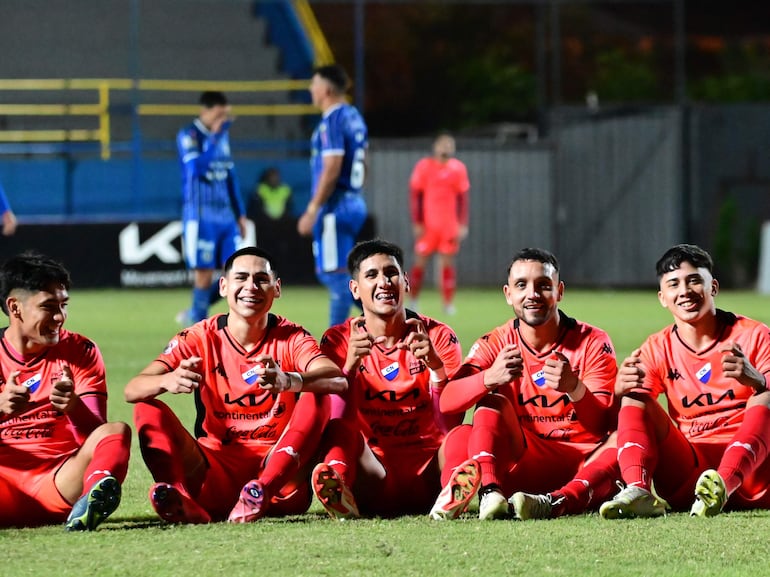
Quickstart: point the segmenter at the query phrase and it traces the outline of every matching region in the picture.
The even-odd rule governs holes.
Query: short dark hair
[[[658,279],[662,278],[666,273],[680,268],[683,262],[688,262],[697,268],[706,268],[709,272],[713,274],[713,259],[705,250],[695,245],[689,244],[678,244],[668,249],[660,259],[656,262],[656,271]]]
[[[375,239],[360,242],[355,245],[348,254],[347,261],[347,266],[351,277],[355,277],[358,273],[360,268],[361,262],[373,255],[378,254],[383,254],[394,258],[403,270],[404,262],[403,252],[401,248],[395,244],[381,239]]]
[[[255,246],[247,246],[235,251],[225,262],[223,269],[223,274],[226,275],[232,268],[235,260],[240,256],[249,255],[265,259],[269,264],[274,276],[278,277],[275,261],[270,253],[263,249]]]
[[[332,85],[338,93],[343,94],[350,88],[350,79],[343,67],[337,64],[318,66],[314,71],[314,75],[317,75],[331,83]]]
[[[209,109],[218,106],[228,106],[228,101],[224,93],[219,91],[204,91],[199,98],[199,104],[203,107]]]
[[[559,272],[560,268],[557,258],[550,252],[544,249],[527,247],[520,250],[515,254],[509,264],[507,271],[507,276],[509,276],[512,267],[515,262],[522,260],[527,260],[539,262],[545,264],[549,264],[553,266],[556,272]]]
[[[12,257],[5,261],[0,269],[0,305],[4,313],[8,314],[6,301],[11,292],[18,289],[34,293],[46,290],[52,285],[63,285],[67,291],[71,285],[71,278],[67,269],[59,262],[51,258],[36,252],[28,251]]]

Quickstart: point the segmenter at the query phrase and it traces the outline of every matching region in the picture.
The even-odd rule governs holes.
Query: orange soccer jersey
[[[443,163],[431,157],[420,159],[416,165],[410,178],[411,208],[414,222],[422,224],[429,230],[441,230],[456,235],[459,225],[468,223],[468,209],[467,194],[470,187],[466,166],[459,159],[452,158]]]
[[[212,317],[179,332],[157,359],[173,371],[181,361],[194,356],[202,359],[200,370],[203,376],[200,386],[195,392],[197,412],[195,433],[201,445],[213,449],[231,445],[250,446],[262,450],[275,444],[288,424],[299,395],[292,392],[275,393],[263,390],[256,384],[257,376],[253,373],[258,364],[255,359],[261,355],[270,355],[282,370],[304,372],[312,361],[322,355],[314,338],[302,327],[274,314],[269,314],[267,331],[261,343],[248,352],[232,337],[227,327],[227,314]]]
[[[437,424],[432,403],[428,369],[424,362],[415,358],[411,351],[395,347],[387,350],[375,345],[371,353],[363,359],[355,376],[349,377],[351,396],[350,402],[356,407],[360,427],[369,444],[381,456],[392,449],[397,459],[399,450],[435,451],[444,437]],[[408,316],[421,319],[438,354],[444,363],[447,374],[452,375],[461,363],[461,349],[457,337],[448,326],[435,320],[409,311]],[[344,366],[347,355],[350,334],[351,324],[347,322],[329,328],[325,334],[321,344],[322,350],[340,366]]]
[[[655,397],[665,392],[670,414],[684,435],[693,442],[727,443],[735,434],[743,419],[747,401],[753,393],[752,389],[742,385],[734,379],[722,376],[720,347],[729,340],[739,344],[747,358],[758,371],[766,376],[770,373],[770,329],[764,324],[745,317],[718,310],[717,317],[722,328],[718,339],[704,351],[693,351],[679,337],[675,325],[666,328],[648,338],[641,348],[641,364],[646,372],[645,386]]]
[[[609,336],[602,330],[562,314],[562,330],[554,349],[539,354],[530,348],[520,335],[518,318],[496,328],[476,341],[464,362],[477,370],[485,370],[492,366],[497,356],[506,345],[513,344],[521,350],[524,368],[522,377],[497,390],[507,396],[515,409],[522,428],[546,439],[576,443],[598,443],[601,439],[596,434],[588,431],[577,419],[572,403],[567,395],[544,386],[543,368],[546,360],[553,352],[560,351],[569,361],[571,366],[585,386],[608,407],[612,401],[615,378],[617,371],[615,355]]]
[[[61,379],[64,365],[71,369],[75,392],[81,397],[102,396],[102,406],[106,406],[107,392],[103,359],[98,348],[93,342],[78,334],[62,329],[59,342],[33,358],[25,360],[13,350],[3,335],[0,341],[0,389],[4,387],[9,374],[13,371],[21,371],[16,383],[27,387],[30,393],[29,403],[25,410],[17,414],[0,416],[0,464],[23,470],[38,468],[77,451],[80,447],[69,420],[65,415],[54,409],[49,400],[53,383]]]

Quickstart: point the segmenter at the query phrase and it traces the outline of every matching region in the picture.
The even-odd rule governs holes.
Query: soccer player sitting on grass
[[[312,472],[313,491],[332,518],[357,517],[361,514],[388,516],[427,512],[441,489],[442,467],[453,492],[444,502],[453,515],[459,514],[476,493],[479,478],[477,464],[465,458],[465,441],[455,444],[462,447],[460,457],[446,453],[442,446],[447,430],[461,419],[443,415],[438,408],[438,400],[449,376],[457,369],[461,360],[460,346],[454,332],[445,324],[405,309],[408,281],[403,269],[403,254],[400,248],[386,241],[374,240],[356,244],[348,256],[351,292],[362,304],[363,314],[327,330],[320,346],[343,370],[349,381],[348,391],[335,407],[333,416],[324,435],[325,458]]]
[[[70,275],[61,264],[42,255],[26,253],[11,258],[0,267],[0,302],[9,319],[9,326],[0,332],[0,526],[36,526],[66,521],[65,528],[72,531],[93,530],[119,506],[121,495],[121,484],[127,474],[131,429],[124,423],[106,421],[107,395],[104,364],[98,348],[91,340],[62,328],[68,314]]]
[[[617,392],[623,394],[618,425],[618,461],[626,488],[600,508],[600,514],[606,519],[661,516],[666,513],[666,501],[676,511],[690,510],[692,516],[711,516],[719,514],[728,502],[731,508],[770,508],[770,462],[767,458],[770,444],[770,394],[767,390],[767,376],[770,371],[770,329],[760,322],[717,309],[714,300],[720,286],[712,274],[713,264],[710,255],[697,246],[683,244],[670,248],[656,264],[660,303],[672,313],[674,324],[649,337],[641,347],[624,360],[619,371]],[[668,412],[657,402],[660,393],[666,394]],[[661,499],[652,494],[652,483]]]
[[[581,511],[588,507],[592,494],[600,503],[615,491],[611,476],[616,456],[613,450],[598,452],[614,423],[613,391],[617,369],[612,343],[604,331],[569,317],[558,309],[564,290],[557,259],[543,249],[526,248],[513,256],[503,293],[517,316],[476,341],[460,369],[449,382],[441,397],[440,410],[449,413],[461,413],[476,406],[466,454],[480,463],[482,480],[479,513],[481,519],[506,518],[509,514],[509,504],[505,496],[517,492],[537,495],[561,488],[554,503],[545,495],[544,510],[526,517],[543,517]],[[595,452],[594,465],[576,473]]]
[[[206,319],[178,333],[159,357],[126,385],[126,400],[136,404],[134,415],[142,455],[156,483],[150,488],[149,499],[160,517],[169,522],[203,523],[226,519],[232,522],[250,522],[267,515],[274,516],[304,513],[312,502],[308,476],[330,409],[329,395],[314,393],[341,392],[347,387],[338,367],[321,353],[315,340],[305,329],[269,311],[275,299],[281,296],[281,284],[270,256],[258,247],[245,247],[227,258],[219,292],[227,301],[230,312]],[[170,408],[156,398],[165,392],[194,395],[197,412],[194,438],[186,429]]]

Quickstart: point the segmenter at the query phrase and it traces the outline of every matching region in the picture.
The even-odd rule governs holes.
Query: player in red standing
[[[348,391],[336,408],[325,434],[325,457],[312,473],[314,492],[332,518],[356,517],[360,514],[388,516],[427,512],[441,489],[442,471],[453,494],[446,504],[449,514],[458,515],[475,495],[479,478],[477,464],[465,457],[465,440],[455,444],[462,449],[454,455],[446,453],[443,443],[449,429],[461,419],[449,417],[439,411],[438,402],[448,376],[456,370],[461,360],[460,345],[454,333],[447,325],[405,309],[405,300],[409,285],[403,270],[403,255],[400,248],[386,241],[374,240],[357,244],[348,256],[351,292],[361,303],[364,314],[331,328],[324,335],[320,348],[344,370],[349,382]]]
[[[7,260],[0,269],[0,297],[3,311],[9,316],[9,326],[0,332],[0,526],[35,526],[66,521],[65,528],[71,531],[93,530],[118,507],[129,458],[131,431],[126,423],[106,421],[107,393],[104,363],[98,348],[91,340],[62,328],[68,314],[70,275],[61,264],[41,255],[26,253]]]
[[[569,317],[558,309],[564,290],[556,257],[543,249],[526,248],[512,258],[504,294],[516,317],[477,340],[470,350],[462,366],[450,381],[441,397],[440,408],[447,413],[462,413],[475,406],[472,428],[467,446],[467,455],[480,463],[482,474],[479,513],[481,519],[506,518],[509,514],[509,504],[505,496],[513,493],[544,494],[558,489],[573,512],[585,510],[593,493],[600,503],[613,493],[614,450],[598,451],[614,426],[613,391],[617,369],[612,343],[604,331]],[[549,499],[547,514],[539,513],[536,517],[551,516],[551,503]],[[581,468],[592,455],[594,460],[593,466]]]
[[[661,516],[666,512],[666,501],[676,511],[690,510],[692,516],[715,516],[728,504],[734,508],[770,508],[770,462],[767,458],[770,444],[770,393],[767,389],[770,370],[770,330],[764,323],[717,309],[714,300],[720,287],[713,275],[713,263],[709,254],[697,246],[682,244],[670,248],[656,264],[660,303],[673,314],[674,324],[651,336],[623,362],[619,371],[617,392],[623,394],[618,425],[618,462],[626,488],[600,507],[600,514],[606,519]],[[666,395],[668,412],[656,401],[661,393]],[[660,499],[651,493],[653,482]]]
[[[441,133],[434,141],[432,157],[422,158],[415,166],[409,180],[411,213],[415,238],[415,260],[410,273],[410,289],[413,302],[417,301],[423,282],[425,268],[431,255],[439,253],[440,280],[444,310],[448,314],[455,314],[454,297],[456,285],[455,256],[468,233],[468,193],[470,185],[466,167],[461,161],[455,158],[455,140],[449,133]]]
[[[301,327],[269,311],[275,299],[280,297],[281,285],[270,256],[260,248],[247,247],[234,252],[225,263],[219,294],[228,301],[229,313],[208,318],[179,333],[160,356],[125,386],[126,400],[136,404],[134,416],[143,457],[156,482],[150,489],[150,500],[158,515],[165,521],[199,523],[227,519],[232,522],[251,522],[266,515],[275,516],[306,512],[312,497],[307,479],[330,408],[329,395],[313,393],[340,392],[347,386],[337,366],[322,354],[312,336]],[[167,405],[156,398],[164,393],[195,395],[197,415],[194,438]]]

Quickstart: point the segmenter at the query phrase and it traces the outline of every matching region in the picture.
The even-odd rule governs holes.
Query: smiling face
[[[22,353],[33,353],[57,344],[60,339],[60,333],[67,316],[67,309],[69,298],[68,290],[62,285],[53,283],[42,291],[34,292],[18,289],[11,291],[6,302],[11,321],[11,331],[19,338],[23,348]]]
[[[658,295],[660,303],[672,313],[677,323],[695,324],[703,318],[712,316],[716,313],[714,298],[718,292],[719,285],[707,268],[695,266],[685,260],[677,269],[667,272],[660,277]]]
[[[516,317],[528,325],[535,327],[545,324],[550,321],[558,322],[558,302],[562,299],[564,287],[563,283],[559,280],[558,272],[552,264],[531,260],[518,260],[513,263],[509,272],[508,284],[504,286],[504,293],[508,304],[513,307]]]
[[[408,280],[395,257],[383,254],[375,254],[361,261],[356,277],[351,280],[349,285],[351,292],[356,299],[360,299],[364,311],[381,316],[391,316],[404,310],[404,296],[408,289]]]
[[[259,318],[265,316],[270,310],[275,299],[280,297],[280,280],[275,275],[268,260],[262,257],[246,254],[236,258],[225,276],[220,279],[220,295],[226,299],[231,313],[246,318],[254,317]]]

